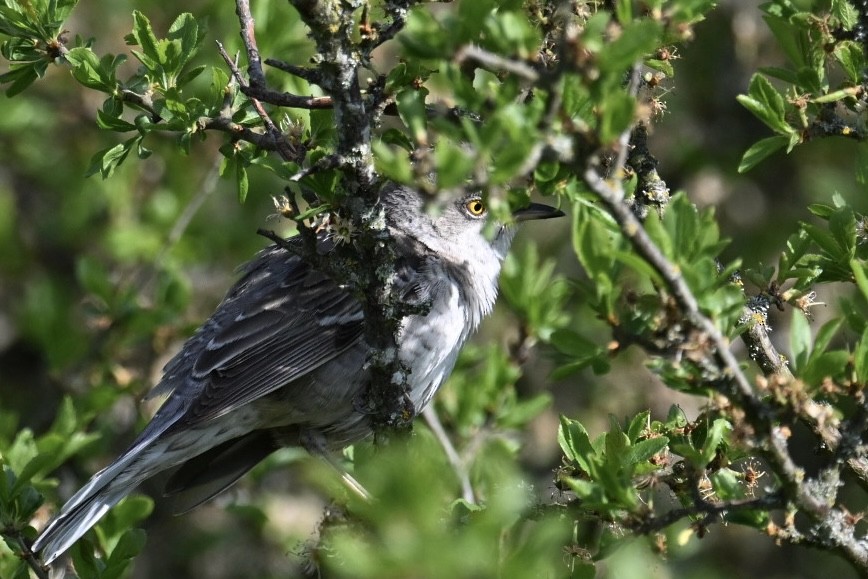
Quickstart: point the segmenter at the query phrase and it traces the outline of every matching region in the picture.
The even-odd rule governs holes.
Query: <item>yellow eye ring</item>
[[[469,200],[465,203],[465,207],[467,211],[471,216],[478,217],[484,215],[486,211],[486,207],[482,199],[478,198],[474,198]]]

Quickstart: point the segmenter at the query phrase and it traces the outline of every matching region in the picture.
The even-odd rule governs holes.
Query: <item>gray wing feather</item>
[[[213,316],[165,367],[163,380],[155,388],[151,395],[169,392],[188,401],[186,410],[175,426],[189,426],[227,413],[279,389],[337,356],[363,339],[364,319],[361,305],[347,291],[285,249],[272,245],[245,268],[243,276],[228,293]]]

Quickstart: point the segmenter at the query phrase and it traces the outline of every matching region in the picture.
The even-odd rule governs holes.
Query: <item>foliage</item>
[[[702,21],[717,14],[711,0],[524,1],[464,0],[441,10],[416,1],[291,1],[290,6],[236,1],[237,21],[219,12],[206,22],[201,5],[161,22],[156,4],[132,12],[122,34],[109,28],[86,40],[75,1],[0,2],[0,53],[8,63],[2,132],[9,160],[0,176],[0,273],[10,280],[0,324],[14,328],[0,346],[0,400],[0,577],[46,576],[27,546],[49,516],[145,420],[131,409],[175,343],[187,336],[217,298],[202,287],[202,262],[226,271],[258,245],[248,225],[274,197],[278,215],[303,236],[324,228],[349,240],[323,268],[353,289],[371,312],[371,342],[387,350],[404,310],[385,291],[391,258],[373,210],[381,178],[402,182],[432,194],[432,203],[465,190],[482,190],[494,216],[504,221],[534,193],[564,207],[571,223],[548,238],[548,248],[518,246],[503,267],[502,300],[512,311],[492,321],[505,338],[468,346],[435,405],[450,442],[420,421],[410,436],[399,435],[404,424],[384,421],[377,440],[346,450],[347,463],[376,500],[355,498],[315,461],[302,461],[307,483],[335,501],[319,520],[317,540],[298,546],[312,529],[292,533],[272,523],[287,517],[272,494],[275,468],[300,459],[288,450],[275,454],[241,484],[258,490],[229,510],[230,528],[177,543],[182,563],[150,559],[140,524],[152,511],[152,501],[138,494],[124,501],[71,551],[72,564],[79,578],[184,572],[191,576],[283,576],[308,573],[339,577],[594,576],[603,569],[637,569],[661,552],[677,560],[726,521],[785,546],[805,545],[833,554],[866,576],[868,559],[859,512],[868,478],[868,451],[862,441],[868,422],[868,262],[864,200],[825,189],[809,203],[795,198],[798,222],[766,222],[781,240],[758,255],[731,237],[723,212],[696,206],[697,189],[671,194],[657,168],[652,131],[672,130],[662,116],[679,67],[673,62],[702,40]],[[759,175],[787,154],[813,149],[825,137],[846,137],[857,166],[834,174],[838,182],[865,184],[866,33],[868,6],[844,0],[772,0],[758,8],[784,64],[757,68],[736,100],[763,125],[730,168]],[[667,402],[607,415],[604,403],[585,413],[552,407],[565,383],[573,396],[620,382],[640,391],[654,377],[667,387]],[[397,369],[375,359],[378,416],[401,415],[389,388]],[[557,448],[557,464],[534,462],[527,432],[544,429],[549,448]],[[842,299],[815,323],[816,299],[832,286]],[[777,348],[770,340],[772,305],[787,315]],[[541,352],[555,365],[542,388],[532,363]],[[75,134],[58,133],[57,108],[77,118]],[[208,199],[212,191],[231,189],[243,204]],[[175,547],[162,526],[148,540]],[[242,566],[208,564],[241,552]],[[32,142],[56,143],[56,159]],[[87,133],[82,118],[102,132]]]

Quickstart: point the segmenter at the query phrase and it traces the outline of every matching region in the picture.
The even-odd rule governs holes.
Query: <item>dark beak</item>
[[[513,212],[513,216],[517,222],[532,220],[555,218],[565,216],[564,212],[548,205],[535,203],[532,203],[526,207]]]

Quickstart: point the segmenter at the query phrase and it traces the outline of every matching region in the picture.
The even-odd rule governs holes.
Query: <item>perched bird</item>
[[[158,472],[177,467],[167,483],[166,494],[189,493],[191,508],[221,492],[280,446],[302,446],[315,453],[325,453],[363,439],[372,432],[371,418],[358,404],[370,380],[366,363],[371,350],[365,339],[365,318],[361,304],[345,289],[284,245],[276,244],[264,250],[242,268],[242,275],[215,311],[165,367],[163,376],[151,393],[168,396],[145,429],[122,455],[98,473],[64,505],[32,545],[47,564],[55,560],[135,487]],[[379,196],[397,256],[395,289],[406,303],[424,305],[427,313],[403,318],[397,341],[399,358],[409,369],[410,400],[419,414],[451,372],[463,344],[494,305],[501,265],[515,233],[514,226],[496,225],[493,236],[483,233],[488,211],[480,195],[470,195],[449,203],[436,215],[426,211],[420,194],[404,186],[386,185]],[[564,213],[546,205],[533,204],[514,213],[515,221],[558,217]],[[296,237],[285,243],[301,243]]]

